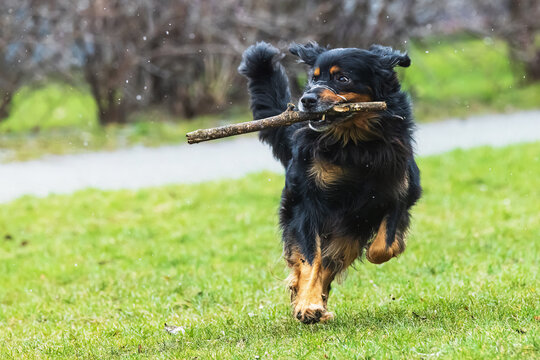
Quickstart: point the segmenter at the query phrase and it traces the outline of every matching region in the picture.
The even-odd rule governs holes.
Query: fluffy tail
[[[248,89],[251,99],[251,108],[254,120],[277,115],[286,110],[287,106],[291,99],[288,80],[287,76],[283,67],[279,61],[281,57],[280,51],[268,43],[262,42],[256,44],[251,46],[244,52],[240,66],[238,68],[239,73],[248,79]],[[290,148],[287,133],[287,128],[277,128],[264,130],[260,132],[259,136],[261,140],[272,145],[274,156],[278,159],[285,165],[290,157]]]

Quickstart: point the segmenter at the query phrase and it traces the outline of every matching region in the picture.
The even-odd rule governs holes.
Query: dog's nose
[[[302,104],[306,109],[310,109],[314,108],[317,103],[317,98],[316,94],[310,93],[305,93],[300,100]]]

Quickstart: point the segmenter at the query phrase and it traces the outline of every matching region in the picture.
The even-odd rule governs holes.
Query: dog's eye
[[[351,80],[346,76],[341,74],[336,77],[336,78],[338,82],[345,83],[347,83]]]

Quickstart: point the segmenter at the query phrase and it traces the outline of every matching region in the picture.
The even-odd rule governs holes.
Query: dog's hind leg
[[[406,208],[402,205],[397,205],[382,220],[375,238],[369,247],[366,253],[367,260],[375,264],[380,264],[389,261],[391,258],[396,257],[404,251],[406,246],[405,238],[409,223],[409,218],[410,216]]]

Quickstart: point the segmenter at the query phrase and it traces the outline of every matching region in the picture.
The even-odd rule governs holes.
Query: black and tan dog
[[[387,111],[372,113],[364,113],[295,124],[291,126],[260,131],[260,139],[271,145],[274,155],[286,168],[286,179],[281,201],[280,222],[283,232],[284,255],[291,271],[289,279],[294,316],[306,324],[330,319],[334,316],[326,309],[332,281],[366,251],[366,259],[380,265],[403,252],[410,217],[409,210],[421,195],[419,171],[413,157],[412,139],[413,123],[410,100],[400,87],[394,66],[410,66],[409,56],[387,47],[375,45],[368,50],[350,48],[330,49],[321,47],[313,42],[305,45],[293,44],[288,50],[310,66],[309,81],[299,103],[299,110],[309,112],[323,112],[335,104],[345,102],[386,101]],[[286,73],[279,61],[281,53],[271,45],[261,42],[245,50],[239,72],[247,78],[254,119],[260,119],[284,112],[291,99]]]

